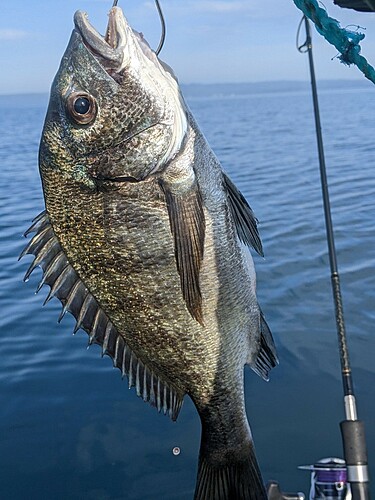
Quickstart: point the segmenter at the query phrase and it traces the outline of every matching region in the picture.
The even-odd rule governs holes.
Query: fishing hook
[[[161,35],[158,47],[155,51],[156,55],[159,55],[163,47],[165,41],[166,33],[166,25],[163,13],[160,5],[159,0],[155,0],[155,2],[158,13],[160,19],[162,32]],[[114,0],[112,7],[112,8],[117,6],[118,2],[118,0]]]
[[[155,0],[156,5],[158,12],[161,24],[162,31],[160,41],[158,47],[155,52],[157,56],[158,55],[159,55],[163,47],[165,41],[166,31],[166,26],[165,21],[161,7],[159,3],[159,0]]]

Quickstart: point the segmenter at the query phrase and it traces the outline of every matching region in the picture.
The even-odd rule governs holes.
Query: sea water
[[[16,260],[27,241],[21,235],[44,206],[37,164],[38,147],[48,96],[1,96],[0,101],[0,348],[0,499],[191,500],[194,488],[200,437],[200,421],[192,404],[187,397],[176,424],[158,413],[129,390],[108,357],[101,359],[98,345],[86,350],[88,336],[81,331],[72,337],[74,319],[68,315],[58,326],[59,302],[55,299],[42,309],[47,286],[35,297],[34,291],[42,272],[36,270],[26,285],[21,280],[32,257]],[[309,491],[309,473],[296,469],[299,464],[310,464],[323,457],[342,455],[339,423],[344,417],[338,355],[310,89],[307,83],[282,82],[247,85],[190,86],[183,87],[189,105],[225,169],[240,188],[258,217],[266,258],[254,257],[258,279],[258,298],[274,336],[281,363],[272,373],[269,384],[261,380],[249,369],[245,370],[247,411],[264,480],[277,479],[283,491]],[[360,418],[366,422],[370,467],[375,482],[375,329],[375,172],[374,165],[375,105],[374,86],[350,82],[320,83],[319,88],[323,132],[347,331]]]

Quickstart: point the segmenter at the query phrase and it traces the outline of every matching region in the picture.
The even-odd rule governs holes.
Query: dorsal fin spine
[[[45,224],[49,224],[49,220],[46,211],[42,211],[38,216],[34,218],[30,227],[25,231],[24,235],[25,237],[32,232],[41,230],[43,225]]]
[[[92,329],[89,335],[89,344],[91,345],[95,337],[97,328],[99,323],[99,319],[101,314],[101,310],[102,309],[98,308],[95,315],[93,324]]]
[[[143,399],[144,401],[148,401],[149,399],[149,395],[147,391],[147,372],[146,368],[144,368],[144,372],[143,389]]]
[[[167,411],[167,388],[168,387],[164,386],[163,397],[163,411],[165,415]]]
[[[102,347],[102,356],[107,353],[107,352],[109,337],[111,330],[111,326],[112,326],[110,321],[108,321],[105,331],[104,339]]]
[[[118,357],[120,345],[120,342],[122,337],[118,336],[116,340],[115,351],[113,361],[114,366],[117,366],[118,362]]]
[[[157,408],[160,413],[161,410],[161,397],[160,384],[160,380],[158,376],[157,385]]]
[[[50,290],[47,295],[43,304],[44,305],[46,305],[52,298],[58,290],[59,288],[63,283],[66,276],[70,271],[71,268],[70,268],[69,264],[67,264],[62,271],[60,275],[53,284],[50,289]]]
[[[65,260],[67,265],[67,261],[64,253],[61,249],[61,251],[57,253],[55,257],[50,261],[46,267],[44,272],[42,278],[37,287],[36,292],[37,293],[41,290],[42,286],[47,282],[49,278],[56,268],[57,267],[61,265],[60,261],[64,261]]]
[[[33,237],[25,248],[24,248],[19,257],[19,260],[24,256],[27,254],[33,254],[35,249],[39,244],[48,242],[50,238],[49,239],[48,234],[46,238],[46,234],[49,233],[52,235],[53,233],[51,226],[47,223],[46,226],[42,228],[42,230],[33,236]]]
[[[28,232],[37,231],[21,255],[33,254],[35,258],[28,271],[28,278],[38,264],[43,269],[43,276],[38,287],[38,292],[44,284],[50,285],[50,289],[45,301],[46,304],[54,295],[59,299],[63,307],[59,317],[59,322],[68,310],[76,319],[74,333],[81,327],[89,334],[89,345],[95,342],[102,346],[103,353],[107,354],[112,358],[114,366],[120,368],[123,377],[127,375],[129,382],[129,388],[135,385],[137,394],[145,401],[149,401],[152,405],[157,406],[159,413],[163,408],[163,413],[168,414],[175,420],[181,407],[184,394],[176,389],[171,383],[160,379],[129,347],[94,297],[69,262],[50,224],[47,213],[43,212],[40,216],[35,219]]]
[[[85,315],[87,311],[91,295],[89,293],[87,289],[85,291],[85,297],[82,305],[79,312],[75,327],[74,326],[73,334],[74,334],[81,328]]]
[[[124,378],[126,374],[126,357],[128,353],[128,349],[126,345],[126,343],[124,347],[124,348],[122,364],[121,370],[122,374],[122,378]]]
[[[29,278],[34,269],[40,265],[43,260],[46,256],[49,250],[51,250],[55,245],[56,247],[56,243],[53,239],[49,239],[43,246],[39,251],[38,255],[35,258],[29,267],[25,274],[23,281],[27,282]]]
[[[133,353],[131,353],[130,356],[128,376],[129,384],[129,388],[130,388],[134,385],[133,380]]]
[[[136,377],[135,384],[137,395],[139,396],[141,395],[140,384],[140,365],[138,361],[136,369]]]

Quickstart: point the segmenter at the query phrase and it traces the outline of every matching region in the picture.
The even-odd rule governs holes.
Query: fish
[[[176,421],[185,396],[191,397],[200,417],[202,428],[194,500],[261,500],[267,498],[245,409],[244,392],[244,368],[247,364],[263,379],[268,380],[270,370],[279,363],[272,335],[256,297],[256,277],[250,248],[263,255],[257,220],[248,202],[223,170],[188,108],[173,70],[157,56],[140,33],[132,29],[120,7],[110,9],[107,29],[104,37],[92,26],[86,13],[78,10],[74,17],[74,29],[53,82],[39,149],[39,166],[46,209],[35,218],[25,235],[34,234],[20,256],[35,256],[25,276],[26,281],[37,266],[43,270],[37,292],[46,284],[50,287],[45,303],[55,296],[62,304],[59,323],[68,311],[76,318],[75,332],[81,329],[87,332],[90,344],[99,344],[142,399]]]

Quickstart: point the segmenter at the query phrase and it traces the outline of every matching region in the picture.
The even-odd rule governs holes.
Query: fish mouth
[[[127,42],[126,31],[127,25],[121,9],[118,7],[113,7],[110,11],[106,34],[103,36],[93,27],[89,21],[87,13],[82,11],[77,11],[74,16],[75,29],[79,32],[85,45],[98,60],[107,71],[121,68],[124,56],[124,52]]]
[[[112,7],[108,15],[108,23],[105,35],[101,35],[92,25],[89,20],[87,12],[81,11],[77,11],[74,16],[75,31],[79,33],[83,43],[90,53],[113,80],[120,84],[123,82],[123,73],[125,68],[129,63],[131,58],[137,57],[136,48],[139,47],[142,54],[146,51],[142,46],[146,46],[147,42],[143,39],[141,35],[131,28],[126,19],[121,8],[117,7]],[[125,137],[121,137],[117,143],[110,146],[110,148],[117,147],[124,145],[135,137],[151,128],[160,124],[160,119],[150,125],[144,126],[130,134],[126,133]],[[108,148],[103,148],[102,152]],[[104,180],[110,180],[108,177]],[[147,59],[151,60],[152,56]]]
[[[146,176],[151,175],[175,156],[181,145],[188,127],[185,104],[179,90],[178,81],[172,69],[160,59],[141,34],[132,28],[127,21],[121,8],[115,7],[110,8],[108,24],[104,37],[91,24],[86,13],[82,11],[77,11],[74,16],[75,31],[82,39],[83,44],[98,63],[117,84],[121,86],[128,80],[134,85],[147,90],[146,94],[154,101],[158,101],[160,108],[160,118],[145,128],[137,129],[135,133],[130,136],[123,137],[117,145],[123,144],[143,132],[157,125],[172,131],[172,136],[168,141],[168,145],[164,154],[150,170]],[[116,177],[116,182],[135,182],[127,176]]]
[[[89,21],[87,13],[83,11],[77,11],[74,16],[75,29],[80,34],[85,45],[103,67],[115,80],[119,80],[118,76],[129,63],[132,57],[140,57],[145,59],[155,67],[161,69],[172,77],[177,83],[177,78],[169,65],[160,60],[155,52],[150,46],[142,34],[131,28],[126,19],[121,8],[113,6],[109,12],[109,18],[105,36],[103,36],[93,27]]]

